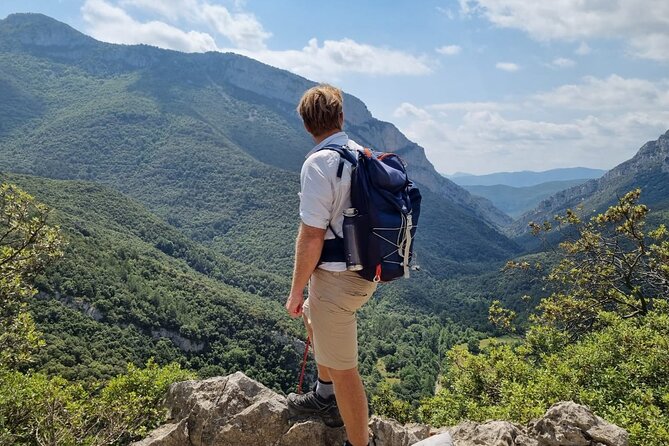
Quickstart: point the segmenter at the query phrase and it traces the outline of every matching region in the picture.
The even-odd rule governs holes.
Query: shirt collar
[[[348,135],[345,132],[341,131],[330,136],[315,146],[312,150],[308,152],[305,158],[307,158],[319,150],[328,145],[338,145],[340,146],[347,145],[349,141]]]

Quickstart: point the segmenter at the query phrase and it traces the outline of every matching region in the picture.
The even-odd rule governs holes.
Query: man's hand
[[[286,302],[285,307],[289,314],[291,318],[295,318],[299,317],[302,313],[302,308],[304,300],[303,293],[301,292],[297,293],[292,291]]]

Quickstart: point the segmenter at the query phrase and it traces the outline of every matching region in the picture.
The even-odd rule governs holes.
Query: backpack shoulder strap
[[[319,150],[331,150],[337,152],[340,156],[340,160],[337,172],[337,178],[341,178],[343,172],[344,160],[350,162],[353,166],[357,166],[357,157],[353,152],[353,150],[349,149],[345,146],[337,145],[327,145]]]

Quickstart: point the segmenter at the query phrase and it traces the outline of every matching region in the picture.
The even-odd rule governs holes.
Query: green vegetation
[[[143,209],[140,205],[106,188],[88,183],[40,179],[32,177],[12,176],[11,180],[32,192],[54,209],[53,214],[68,242],[63,259],[35,278],[42,297],[31,304],[37,323],[52,341],[36,358],[38,368],[73,379],[95,379],[108,378],[121,372],[129,360],[140,366],[150,357],[162,358],[161,364],[176,361],[205,375],[224,374],[240,370],[271,387],[285,390],[292,388],[300,358],[290,339],[301,334],[301,326],[286,319],[280,304],[286,292],[285,281],[251,267],[239,264],[196,244]],[[72,309],[87,313],[88,317],[77,315]]]
[[[637,203],[640,193],[637,189],[623,196],[617,205],[584,223],[571,210],[559,221],[576,227],[579,237],[562,243],[562,258],[548,276],[556,290],[541,302],[522,343],[514,346],[499,342],[490,343],[477,355],[460,346],[448,352],[445,374],[441,378],[442,388],[435,397],[425,400],[419,409],[422,419],[436,425],[452,424],[464,419],[482,420],[497,418],[526,422],[540,415],[553,403],[563,400],[572,400],[589,406],[599,415],[627,429],[633,445],[658,446],[669,443],[669,280],[669,234],[663,225],[647,233],[644,228],[648,208]],[[518,262],[514,267],[530,269],[530,262]],[[505,315],[499,306],[493,315]]]
[[[0,367],[15,367],[26,362],[41,343],[32,318],[26,310],[27,301],[37,292],[31,284],[32,279],[43,269],[47,262],[62,255],[61,242],[57,229],[47,225],[48,211],[46,207],[35,202],[31,196],[16,187],[1,183],[0,191]]]
[[[177,362],[203,376],[225,374],[240,370],[271,387],[286,392],[294,390],[301,353],[294,348],[293,339],[304,336],[301,324],[285,317],[282,306],[288,287],[287,279],[229,259],[189,239],[145,210],[137,203],[105,187],[89,183],[12,175],[6,178],[37,195],[52,208],[51,216],[60,226],[68,242],[63,259],[36,278],[41,293],[29,306],[47,344],[35,354],[33,368],[51,375],[89,382],[112,377],[124,372],[127,362],[140,366],[152,358],[161,365]],[[477,298],[474,303],[436,317],[403,302],[400,288],[385,286],[360,315],[361,370],[371,390],[389,380],[396,396],[417,404],[421,398],[432,395],[443,354],[452,346],[485,335],[454,321],[456,317],[467,318],[471,308],[485,309],[485,299]],[[378,362],[387,363],[388,374],[380,375],[374,367]],[[463,298],[465,291],[444,299],[444,306]]]
[[[169,385],[175,382],[194,378],[193,374],[183,370],[176,364],[160,367],[150,361],[142,369],[129,365],[125,374],[119,375],[102,384],[85,385],[81,383],[68,381],[61,377],[50,377],[41,373],[26,373],[0,368],[0,444],[25,445],[53,445],[74,446],[85,445],[96,446],[122,444],[145,437],[149,431],[165,421],[167,414],[161,407]]]
[[[0,340],[2,348],[0,359],[0,443],[22,445],[95,445],[122,444],[145,435],[149,430],[164,420],[166,415],[160,405],[170,383],[194,376],[181,370],[177,363],[160,368],[150,360],[143,370],[130,365],[125,375],[118,376],[103,385],[98,383],[72,383],[59,376],[51,377],[41,373],[23,373],[17,369],[29,365],[32,360],[32,352],[44,345],[24,304],[36,293],[31,281],[53,260],[61,256],[62,239],[57,228],[50,226],[47,221],[48,209],[28,194],[15,186],[2,184],[0,188],[0,296],[3,310],[0,316]]]

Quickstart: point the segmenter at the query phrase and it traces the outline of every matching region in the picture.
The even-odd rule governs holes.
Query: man
[[[316,145],[307,155],[301,171],[300,213],[301,223],[296,242],[295,262],[291,291],[286,303],[286,308],[291,317],[303,316],[309,336],[313,343],[318,372],[318,381],[314,390],[303,395],[290,394],[287,401],[292,410],[298,413],[331,417],[339,412],[346,428],[348,440],[346,445],[363,446],[368,445],[368,407],[364,387],[358,371],[358,356],[356,311],[369,299],[377,285],[360,277],[357,273],[347,270],[343,257],[322,259],[321,255],[326,240],[342,237],[343,210],[350,207],[351,164],[347,162],[340,164],[340,154],[331,150],[320,150],[329,145],[347,146],[350,150],[363,150],[343,132],[343,100],[341,90],[328,85],[319,85],[305,92],[297,108],[306,129],[311,135]],[[308,299],[304,301],[303,292],[308,283]]]

